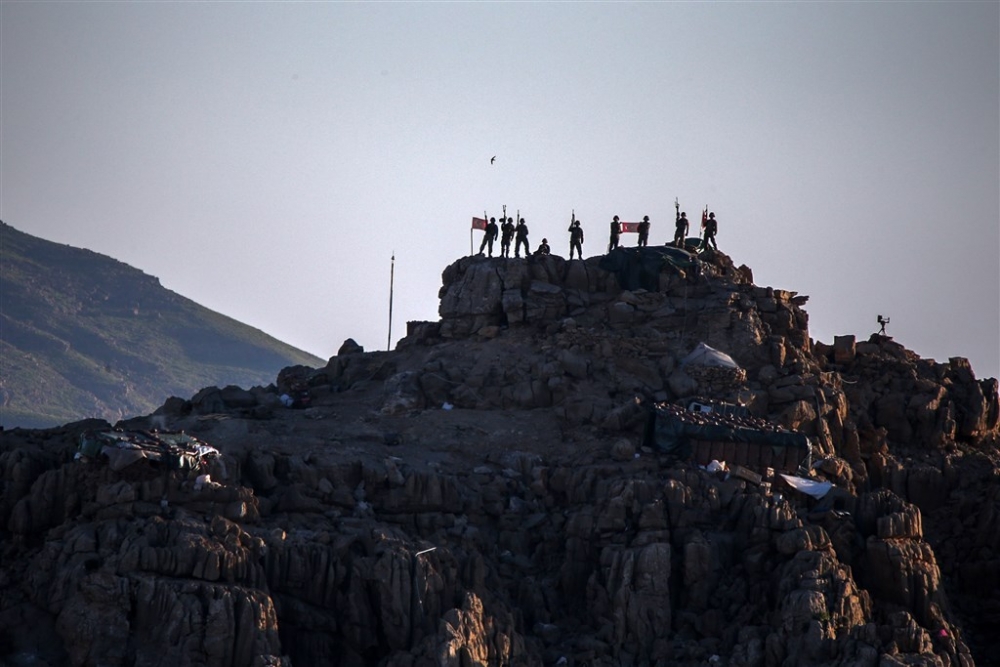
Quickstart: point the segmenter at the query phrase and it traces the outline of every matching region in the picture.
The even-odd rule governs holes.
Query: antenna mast
[[[392,317],[393,292],[394,274],[394,250],[391,257],[390,282],[389,307],[389,322],[388,329],[387,350],[391,352],[391,339]]]

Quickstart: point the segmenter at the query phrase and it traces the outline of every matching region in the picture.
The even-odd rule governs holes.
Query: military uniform
[[[638,224],[638,241],[637,246],[642,247],[648,245],[648,236],[650,227],[649,216],[644,216],[643,221]]]
[[[514,233],[513,219],[508,217],[503,224],[501,230],[501,257],[509,257],[510,246]]]
[[[621,227],[618,216],[616,214],[610,224],[610,237],[608,249],[609,254],[613,249],[618,248],[621,231]]]
[[[525,256],[527,257],[530,253],[528,241],[528,228],[525,223],[524,218],[520,218],[515,231],[516,235],[515,248],[515,257],[520,257],[519,253],[522,243],[524,247]]]
[[[582,245],[584,238],[584,233],[579,220],[575,220],[569,228],[570,236],[570,259],[572,259],[574,251],[575,250],[579,259],[582,259]]]
[[[685,239],[689,231],[689,223],[686,217],[686,212],[682,212],[676,220],[676,225],[674,239],[674,245],[679,248],[683,248]]]
[[[492,258],[492,250],[494,241],[497,239],[499,230],[495,217],[491,217],[486,227],[484,236],[479,250],[479,254],[483,254],[484,248],[488,248],[488,256]]]
[[[717,250],[717,244],[715,240],[715,236],[717,232],[717,223],[714,212],[709,213],[709,218],[705,221],[704,228],[704,235],[702,243],[702,249],[707,250],[711,242],[712,247]]]

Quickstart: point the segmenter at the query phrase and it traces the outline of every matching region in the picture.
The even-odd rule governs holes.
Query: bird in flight
[[[493,156],[490,161],[492,165],[495,162],[496,156]]]

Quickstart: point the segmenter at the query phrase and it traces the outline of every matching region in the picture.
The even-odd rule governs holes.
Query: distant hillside
[[[161,286],[157,278],[106,256],[33,237],[0,221],[0,425],[42,428],[90,417],[100,417],[111,421],[152,411],[171,395],[188,396],[203,387],[235,384],[244,387],[270,384],[281,368],[296,364],[317,365],[323,361],[246,325],[205,308]]]

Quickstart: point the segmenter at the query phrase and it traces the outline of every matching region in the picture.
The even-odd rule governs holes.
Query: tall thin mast
[[[390,281],[389,310],[389,322],[388,331],[387,350],[391,350],[391,339],[392,317],[393,292],[394,272],[394,250],[391,258]]]

